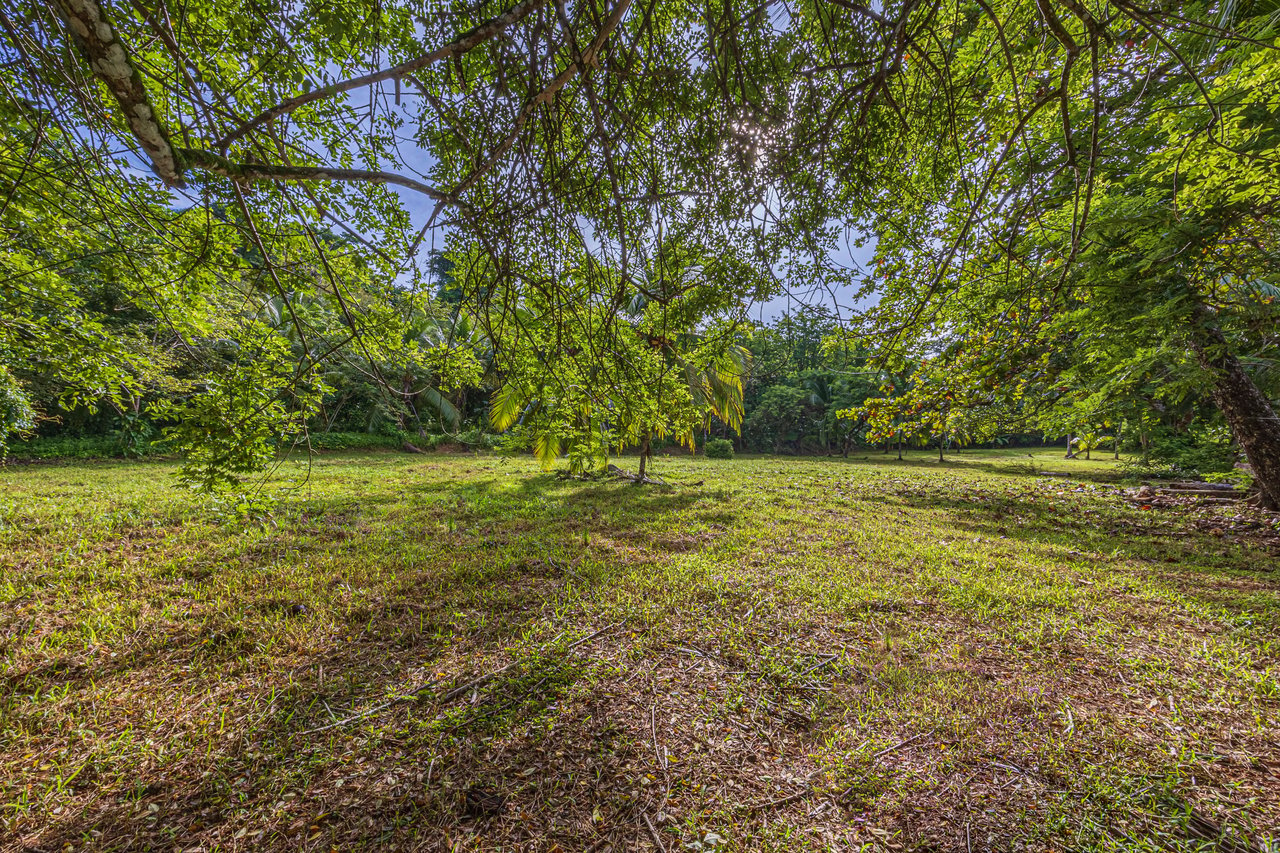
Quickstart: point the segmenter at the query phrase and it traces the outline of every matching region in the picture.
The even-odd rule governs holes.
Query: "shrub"
[[[452,436],[445,434],[439,434],[432,433],[412,438],[410,443],[424,450],[435,450],[442,445],[449,443],[453,441]]]
[[[729,459],[733,458],[734,454],[733,444],[730,440],[721,438],[714,438],[706,440],[704,452],[707,458],[720,459]]]
[[[446,437],[448,442],[455,442],[474,449],[493,449],[499,445],[501,437],[485,432],[477,427],[454,435]]]
[[[162,439],[129,445],[118,435],[82,437],[42,437],[13,443],[9,450],[12,457],[19,460],[97,459],[107,459],[127,457],[138,458],[153,456],[173,452]]]
[[[23,434],[35,427],[36,414],[28,399],[17,382],[11,375],[6,367],[0,364],[0,459],[4,455],[8,440],[12,434]]]
[[[1213,440],[1208,435],[1164,435],[1154,436],[1151,441],[1145,462],[1174,469],[1189,475],[1229,472],[1233,469],[1237,453],[1227,442]]]
[[[1183,479],[1194,476],[1196,472],[1185,470],[1174,465],[1152,462],[1143,462],[1138,460],[1123,462],[1119,467],[1119,471],[1123,480],[1127,482],[1138,482],[1143,480],[1162,479]]]
[[[324,433],[312,432],[309,437],[311,449],[328,451],[343,450],[360,450],[386,448],[391,449],[399,449],[405,440],[404,436],[355,432],[330,432]]]
[[[132,412],[127,412],[118,419],[117,428],[113,434],[121,453],[125,456],[131,458],[140,458],[147,455],[157,435],[157,430],[151,423],[139,414]]]

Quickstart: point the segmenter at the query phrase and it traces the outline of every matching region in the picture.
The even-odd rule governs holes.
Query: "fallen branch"
[[[873,761],[877,760],[885,755],[895,751],[919,740],[933,733],[931,732],[924,732],[902,741],[894,745],[881,750],[874,754],[872,758]]]
[[[468,692],[484,685],[516,667],[522,661],[516,660],[496,670],[478,677],[450,690],[441,697],[440,701],[445,704],[463,696]],[[548,645],[552,645],[563,636],[563,632],[554,638]]]
[[[810,673],[827,666],[839,658],[839,654],[831,654],[800,673],[795,677],[798,679]]]
[[[1192,481],[1172,481],[1168,482],[1142,481],[1142,485],[1157,489],[1166,489],[1176,491],[1235,491],[1237,487],[1229,483],[1216,483]]]
[[[388,709],[398,703],[416,698],[416,693],[424,692],[435,685],[427,685],[414,692],[415,696],[398,696],[386,702],[349,717],[337,720],[329,724],[303,731],[299,734],[307,735],[321,732],[346,725],[374,715]]]
[[[777,713],[785,717],[790,717],[792,720],[801,724],[806,728],[811,729],[815,726],[815,720],[804,714],[782,705],[770,699],[767,696],[761,695],[757,698],[762,702],[776,709]]]
[[[608,474],[616,479],[624,479],[629,481],[636,485],[653,485],[670,486],[670,484],[660,478],[654,478],[647,475],[644,476],[624,470],[615,465],[610,464],[607,470]]]
[[[873,754],[871,761],[873,763],[886,755],[911,744],[931,734],[933,731],[921,733],[901,741],[889,747],[883,749]],[[835,797],[837,803],[847,798],[861,783],[861,781],[850,786]]]
[[[469,691],[484,685],[519,665],[522,661],[516,660],[498,669],[452,689],[443,695],[440,701],[445,703],[455,700]],[[574,648],[587,642],[616,627],[619,623],[612,623],[568,645],[566,651]],[[558,635],[539,651],[546,651],[563,636],[563,632]]]

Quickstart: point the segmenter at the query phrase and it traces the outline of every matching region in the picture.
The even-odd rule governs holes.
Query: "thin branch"
[[[497,164],[516,142],[524,125],[540,104],[549,102],[555,94],[581,72],[596,65],[599,53],[609,35],[616,29],[633,0],[621,0],[603,24],[597,35],[579,61],[570,62],[563,71],[540,91],[526,102],[517,115],[512,130],[482,163],[448,193],[451,198],[457,198]]]
[[[262,124],[313,102],[387,80],[398,79],[440,61],[462,56],[476,46],[496,36],[509,26],[518,22],[546,4],[546,0],[526,0],[508,9],[501,14],[480,24],[447,44],[407,62],[358,77],[334,83],[288,99],[254,117],[215,143],[215,147],[222,150]]]
[[[178,149],[178,153],[188,166],[242,182],[262,180],[277,181],[329,181],[395,185],[416,191],[442,203],[459,204],[454,197],[424,183],[393,172],[320,166],[304,166],[260,163],[256,162],[238,163],[212,152],[192,149]]]

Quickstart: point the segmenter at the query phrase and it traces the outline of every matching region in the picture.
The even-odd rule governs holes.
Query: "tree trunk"
[[[640,447],[640,456],[637,483],[643,483],[646,475],[647,461],[651,453],[651,435],[647,432],[643,435]]]
[[[1119,458],[1122,436],[1122,430],[1119,425],[1117,425],[1116,434],[1114,438],[1114,454],[1113,459],[1118,460]]]
[[[1211,397],[1224,416],[1251,467],[1261,494],[1262,505],[1269,509],[1280,509],[1280,423],[1269,401],[1246,372],[1235,354],[1230,350],[1223,334],[1213,321],[1211,311],[1199,305],[1196,310],[1197,332],[1191,341],[1199,365],[1212,375]]]
[[[943,451],[944,443],[943,439],[940,435],[938,442],[938,460],[940,463],[944,461]]]
[[[898,461],[902,461],[903,458],[902,451],[903,450],[901,437],[899,437],[897,446],[898,454]]]
[[[1071,459],[1075,457],[1075,455],[1072,450],[1072,438],[1071,434],[1067,434],[1066,439],[1066,452],[1064,458]]]

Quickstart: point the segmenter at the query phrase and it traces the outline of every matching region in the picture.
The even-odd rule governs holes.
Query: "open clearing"
[[[265,525],[233,523],[173,485],[170,463],[39,466],[4,470],[0,514],[0,849],[112,849],[737,850],[1247,850],[1242,841],[1205,842],[1220,832],[1266,850],[1280,827],[1280,574],[1275,535],[1240,507],[1148,510],[1121,499],[1104,463],[1043,461],[1072,479],[1035,476],[1024,453],[974,453],[937,464],[924,452],[908,460],[658,459],[672,489],[562,480],[526,460],[497,456],[328,455],[278,472],[297,481]]]

